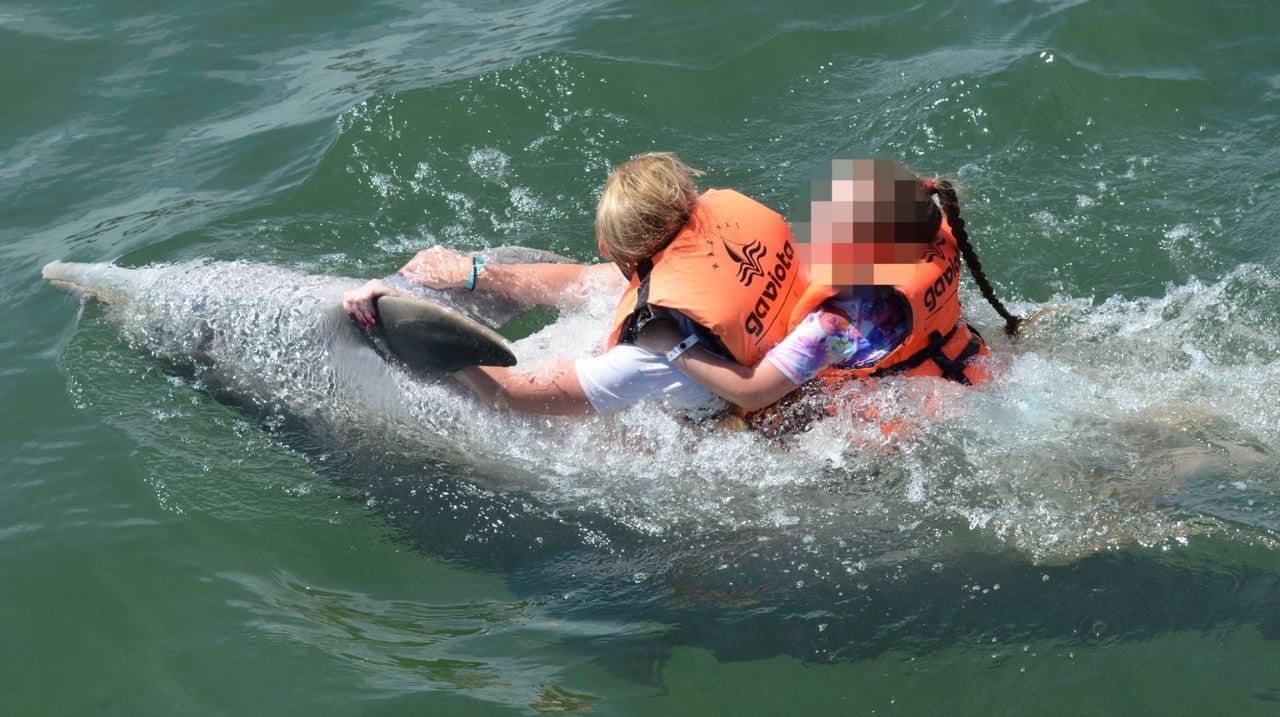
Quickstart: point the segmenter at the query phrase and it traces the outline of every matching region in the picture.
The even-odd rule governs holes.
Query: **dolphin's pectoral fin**
[[[453,310],[430,301],[393,296],[380,297],[377,303],[377,323],[374,330],[375,346],[385,350],[415,372],[426,376],[437,377],[472,365],[512,366],[517,363],[506,339],[491,329]]]

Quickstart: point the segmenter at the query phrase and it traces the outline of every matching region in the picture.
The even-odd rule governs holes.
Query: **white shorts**
[[[589,402],[598,413],[606,415],[614,413],[642,401],[661,401],[678,410],[692,412],[719,411],[728,405],[721,398],[695,383],[661,356],[629,344],[619,344],[602,355],[575,361],[576,374]]]

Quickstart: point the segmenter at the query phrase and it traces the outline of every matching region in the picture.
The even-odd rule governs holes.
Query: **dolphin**
[[[343,293],[364,283],[358,279],[299,273],[289,269],[250,261],[197,261],[132,268],[106,263],[51,262],[42,269],[43,277],[56,288],[101,305],[126,344],[224,402],[237,407],[269,427],[283,442],[309,455],[323,455],[336,478],[362,492],[393,497],[383,505],[400,505],[399,492],[417,492],[402,480],[381,480],[385,476],[415,476],[412,482],[432,480],[427,475],[448,476],[449,492],[457,502],[460,482],[517,504],[543,483],[538,473],[485,450],[466,438],[475,403],[444,379],[443,372],[409,371],[389,358],[379,338],[355,323],[340,308]],[[385,279],[396,288],[459,310],[488,326],[500,327],[531,308],[500,297],[473,292],[433,290],[392,275]],[[484,252],[490,261],[513,263],[570,261],[548,252],[517,247],[502,247]],[[537,528],[555,535],[562,520]],[[512,514],[535,514],[524,507],[510,507]],[[483,561],[495,561],[494,552],[484,553]]]
[[[1273,638],[1280,577],[1274,569],[1242,566],[1228,577],[1251,587],[1233,592],[1203,582],[1195,567],[1139,551],[1114,553],[1112,537],[1080,560],[1036,562],[975,527],[1011,514],[1009,533],[1028,530],[1025,519],[1077,498],[1087,487],[1079,477],[1061,497],[1049,494],[1027,507],[1002,491],[1028,489],[1009,482],[1008,471],[974,464],[962,449],[977,444],[993,462],[1003,457],[1010,432],[985,442],[951,424],[925,431],[897,451],[868,451],[827,469],[829,446],[844,437],[825,422],[788,449],[771,448],[749,436],[719,434],[641,411],[605,420],[551,423],[514,416],[485,420],[474,402],[445,382],[411,375],[382,355],[366,333],[340,311],[340,296],[361,280],[309,274],[253,262],[195,261],[130,268],[107,264],[51,262],[42,273],[52,285],[100,304],[126,344],[255,417],[280,440],[313,458],[316,469],[382,514],[406,541],[435,555],[502,573],[519,596],[558,595],[554,605],[575,618],[633,623],[644,618],[665,626],[667,639],[708,645],[722,658],[755,658],[783,651],[805,659],[857,659],[909,642],[939,647],[1002,631],[1018,640],[1041,636],[1110,639],[1181,628],[1206,629],[1236,619],[1262,619]],[[463,310],[487,325],[500,326],[529,308],[471,292],[424,292],[420,295]],[[994,421],[1063,420],[1030,415],[1001,419],[991,413],[993,395],[944,385],[932,387],[951,411]],[[1096,590],[1098,585],[1131,584],[1135,574],[1183,609],[1145,615],[1141,584],[1119,602]],[[906,384],[891,384],[891,401],[912,405],[920,397]],[[1065,507],[1039,541],[1073,529]],[[1102,520],[1112,500],[1081,499],[1081,509]],[[1086,457],[1064,446],[1045,465],[1081,463]],[[561,260],[551,255],[489,252],[508,261]],[[635,650],[643,672],[650,637],[637,636]],[[1181,535],[1189,525],[1170,520],[1153,532]],[[1128,512],[1117,508],[1113,531],[1129,525]],[[988,483],[961,478],[986,472],[996,476]],[[1057,604],[1062,595],[1076,596],[1069,610]]]

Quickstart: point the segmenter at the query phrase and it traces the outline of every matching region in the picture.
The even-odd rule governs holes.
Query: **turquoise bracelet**
[[[470,291],[474,291],[477,279],[483,268],[486,260],[481,256],[474,256],[471,270],[465,285],[466,289]]]

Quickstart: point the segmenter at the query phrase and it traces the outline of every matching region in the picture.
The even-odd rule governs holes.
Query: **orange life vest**
[[[649,306],[678,311],[707,331],[712,346],[717,342],[741,365],[753,366],[789,332],[793,310],[808,282],[787,224],[778,213],[736,191],[712,189],[700,195],[688,223],[666,247],[639,264],[619,304],[607,347],[630,341]]]
[[[940,376],[966,384],[978,383],[989,378],[985,362],[971,360],[988,352],[982,337],[962,320],[958,291],[961,266],[959,247],[944,217],[933,242],[922,247],[916,262],[908,264],[882,264],[875,267],[875,283],[894,287],[905,300],[911,328],[906,340],[873,366],[853,368],[828,367],[813,380],[770,406],[740,413],[747,425],[770,437],[778,437],[804,430],[814,421],[837,412],[830,402],[830,390],[846,381],[900,372],[913,376]],[[833,286],[810,285],[795,307],[791,323],[793,328],[811,312],[837,293]],[[890,422],[880,426],[886,437],[905,430],[900,423]],[[875,407],[855,409],[867,420],[877,420]]]
[[[875,376],[904,371],[908,375],[940,376],[966,384],[980,382],[988,378],[985,364],[970,359],[989,353],[981,336],[961,319],[961,307],[958,293],[961,271],[961,256],[959,246],[944,216],[933,242],[922,246],[915,263],[881,264],[875,267],[875,284],[893,286],[906,302],[910,332],[902,343],[874,365],[866,367],[826,369],[826,379]],[[791,323],[793,327],[823,302],[837,293],[833,287],[814,284],[810,286],[794,310]]]

